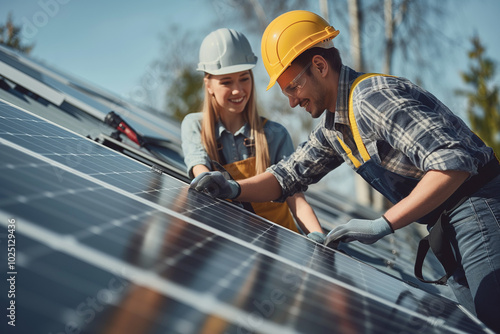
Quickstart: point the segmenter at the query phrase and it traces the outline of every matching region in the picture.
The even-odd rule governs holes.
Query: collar
[[[328,112],[326,119],[326,125],[332,128],[334,124],[341,124],[349,126],[349,120],[348,116],[349,110],[349,97],[350,89],[355,79],[362,74],[353,70],[349,66],[342,65],[339,77],[337,96],[336,108],[335,113]]]
[[[232,135],[232,134],[224,125],[219,119],[217,122],[216,135],[217,135],[216,139],[218,140],[225,132]],[[234,135],[235,137],[239,135],[243,135],[245,138],[249,138],[251,136],[250,127],[246,122]]]

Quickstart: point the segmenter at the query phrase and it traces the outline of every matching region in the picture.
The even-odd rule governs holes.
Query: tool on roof
[[[104,122],[114,128],[118,131],[124,134],[131,140],[141,147],[145,145],[146,143],[145,139],[139,134],[128,124],[118,115],[115,112],[111,111],[105,116]],[[112,134],[112,138],[119,139],[119,133],[116,132]]]
[[[111,110],[105,117],[104,122],[116,130],[110,134],[111,139],[122,142],[121,135],[123,132],[127,137],[141,148],[145,149],[148,153],[161,161],[167,161],[162,153],[157,150],[160,148],[165,148],[169,150],[173,148],[172,142],[167,139],[151,137],[143,135],[134,130],[124,119]],[[117,150],[116,145],[103,142],[103,144]],[[119,151],[123,152],[123,149],[118,149]],[[136,153],[133,157],[137,158]]]

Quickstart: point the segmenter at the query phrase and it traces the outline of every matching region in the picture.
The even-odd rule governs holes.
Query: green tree
[[[202,36],[195,38],[192,36],[199,36],[194,32],[184,28],[180,30],[179,26],[174,25],[169,27],[167,31],[160,36],[161,42],[161,57],[153,62],[141,81],[143,88],[137,102],[153,106],[168,118],[172,117],[180,121],[189,113],[200,111],[204,93],[203,86],[203,73],[196,71],[198,59],[198,52]],[[161,101],[164,97],[165,101]]]
[[[177,76],[174,84],[171,84],[167,90],[166,96],[168,113],[176,119],[182,121],[183,119],[188,113],[200,111],[203,100],[203,74],[185,66]]]
[[[473,89],[467,90],[458,90],[456,93],[467,98],[467,115],[473,131],[485,141],[490,146],[494,149],[496,155],[500,157],[500,115],[499,92],[498,86],[492,84],[495,74],[495,69],[496,65],[492,59],[485,56],[485,47],[482,45],[479,37],[476,36],[471,39],[472,49],[468,54],[470,61],[470,66],[468,72],[461,72],[461,76],[464,82]]]
[[[7,22],[0,26],[0,44],[21,51],[22,53],[29,54],[33,48],[35,44],[28,45],[24,45],[21,40],[20,31],[21,33],[21,28],[13,23],[12,13],[9,13],[7,17]]]

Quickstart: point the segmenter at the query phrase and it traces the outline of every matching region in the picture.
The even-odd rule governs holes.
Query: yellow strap
[[[337,138],[339,142],[343,148],[349,158],[352,162],[354,164],[355,168],[357,168],[361,166],[361,164],[358,159],[354,157],[350,148],[337,136]]]
[[[350,126],[354,139],[357,148],[364,162],[368,162],[371,158],[361,138],[357,124],[355,118],[353,107],[353,92],[355,88],[359,83],[365,79],[375,76],[391,76],[389,75],[373,73],[368,73],[362,75],[355,79],[351,87],[349,95],[349,120]],[[361,165],[359,161],[353,156],[352,152],[346,144],[338,137],[337,137],[341,145],[345,151],[347,155],[352,162],[356,169]]]

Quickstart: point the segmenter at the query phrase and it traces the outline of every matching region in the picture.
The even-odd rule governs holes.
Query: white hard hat
[[[212,32],[206,36],[202,43],[200,48],[199,59],[197,70],[209,73],[215,75],[219,75],[239,72],[251,69],[256,65],[257,58],[253,52],[247,39],[243,34],[231,29],[223,28]]]

